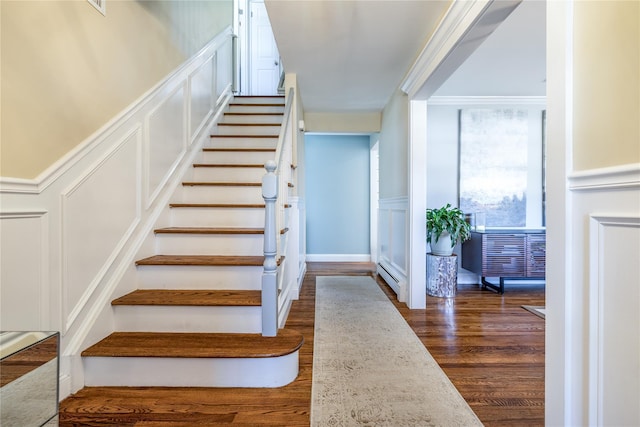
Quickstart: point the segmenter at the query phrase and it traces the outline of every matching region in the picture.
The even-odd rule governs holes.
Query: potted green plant
[[[427,240],[431,247],[431,251],[434,255],[447,256],[451,255],[456,244],[467,240],[471,237],[470,233],[471,229],[470,225],[465,219],[464,213],[458,208],[454,208],[448,203],[447,205],[438,209],[427,209],[426,214]]]

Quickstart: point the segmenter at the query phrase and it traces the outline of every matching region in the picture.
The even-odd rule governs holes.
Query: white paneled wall
[[[378,238],[379,248],[378,272],[395,291],[400,301],[405,301],[406,295],[407,273],[408,269],[407,260],[408,252],[407,237],[408,215],[408,199],[404,197],[381,199],[379,203],[379,234]]]
[[[139,194],[140,168],[140,127],[135,127],[102,158],[81,173],[77,180],[61,193],[61,214],[62,224],[61,237],[63,300],[63,331],[68,329],[102,281],[109,267],[130,238],[140,220],[140,198]]]
[[[0,213],[0,258],[2,262],[0,273],[0,330],[16,329],[33,330],[49,329],[49,291],[48,258],[50,249],[48,243],[48,217],[46,211],[13,211],[3,209]],[[21,319],[20,328],[13,326],[12,319]]]
[[[114,328],[110,300],[135,288],[134,260],[153,252],[149,237],[156,222],[168,217],[168,203],[175,191],[181,191],[180,179],[209,137],[210,130],[231,97],[232,55],[231,29],[227,28],[195,55],[137,101],[34,180],[0,177],[0,291],[1,295],[0,330],[54,330],[62,332],[61,399],[80,388],[84,382],[79,352]]]
[[[569,270],[570,307],[564,307],[564,312],[573,312],[567,335],[571,336],[570,349],[572,394],[583,397],[583,402],[577,402],[587,425],[640,425],[640,367],[640,268],[638,263],[640,259],[640,164],[631,164],[619,167],[582,171],[569,177],[569,189],[572,200],[571,220],[573,227],[570,249],[574,255]]]

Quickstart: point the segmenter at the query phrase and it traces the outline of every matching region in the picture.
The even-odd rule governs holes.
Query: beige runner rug
[[[317,278],[311,419],[311,426],[396,426],[476,426],[482,424],[397,310],[372,278],[363,276],[326,276]]]

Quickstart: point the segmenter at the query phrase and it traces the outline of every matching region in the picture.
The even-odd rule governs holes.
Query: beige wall
[[[393,197],[408,197],[408,147],[409,135],[408,131],[409,123],[409,103],[407,95],[398,90],[392,97],[385,107],[382,117],[382,124],[379,139],[380,143],[379,150],[379,177],[380,183],[379,194],[381,199]]]
[[[348,133],[367,133],[380,131],[381,121],[381,114],[378,112],[352,113],[332,113],[308,112],[304,114],[305,126],[305,130],[309,132]]]
[[[196,1],[107,1],[105,17],[84,0],[17,1],[1,0],[0,5],[1,57],[1,96],[0,177],[35,178],[150,89],[232,22],[232,0]]]
[[[578,171],[640,162],[640,1],[579,1],[574,3],[574,137],[575,143],[573,150],[574,170]]]

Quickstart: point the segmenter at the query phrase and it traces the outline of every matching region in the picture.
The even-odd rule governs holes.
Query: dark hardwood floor
[[[427,310],[409,310],[397,300],[392,290],[379,277],[377,281],[485,425],[490,426],[507,426],[544,425],[544,320],[522,309],[521,305],[544,305],[544,287],[529,285],[510,288],[502,295],[471,285],[461,286],[455,299],[427,298]],[[373,264],[308,263],[308,271],[303,284],[299,301],[294,301],[286,326],[304,334],[305,341],[300,351],[300,374],[292,384],[277,389],[145,388],[104,387],[85,388],[60,403],[60,426],[100,426],[111,425],[144,427],[209,425],[256,426],[260,425],[283,426],[309,426],[312,375],[315,293],[315,277],[321,275],[373,275]]]

